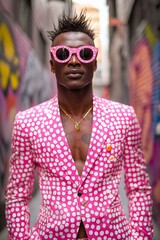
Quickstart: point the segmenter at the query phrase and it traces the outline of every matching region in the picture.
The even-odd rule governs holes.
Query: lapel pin
[[[115,158],[112,154],[109,158],[110,161],[114,161],[115,159]]]
[[[109,144],[108,143],[106,147],[107,151],[111,151],[112,150],[112,146]]]

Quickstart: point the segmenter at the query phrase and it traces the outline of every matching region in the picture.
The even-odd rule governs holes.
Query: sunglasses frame
[[[89,63],[95,60],[97,56],[98,52],[98,48],[97,48],[93,46],[87,45],[76,48],[71,48],[67,46],[61,45],[57,45],[59,46],[54,46],[50,48],[50,51],[55,60],[60,63],[65,63],[69,61],[70,61],[72,54],[76,54],[77,57],[80,62],[85,63]],[[80,57],[80,51],[85,48],[90,48],[88,49],[92,50],[93,54],[92,58],[88,60],[85,60]],[[68,50],[69,54],[68,58],[64,60],[61,60],[57,58],[56,54],[57,50],[62,49],[60,48],[64,48]]]

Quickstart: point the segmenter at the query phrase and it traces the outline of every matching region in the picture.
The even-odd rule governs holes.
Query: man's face
[[[93,74],[96,69],[97,64],[96,60],[93,61],[89,63],[83,63],[79,61],[76,55],[77,54],[73,54],[68,62],[64,63],[60,63],[55,60],[52,55],[51,62],[51,66],[52,72],[54,72],[56,76],[58,87],[58,89],[63,86],[64,87],[71,90],[76,89],[80,89],[90,84],[92,87],[92,82]],[[61,34],[56,37],[52,45],[53,46],[63,45],[71,48],[75,48],[87,45],[91,46],[95,46],[93,41],[87,34],[80,32],[67,32]]]

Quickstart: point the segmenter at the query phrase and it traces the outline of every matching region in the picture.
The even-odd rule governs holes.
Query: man
[[[98,49],[94,45],[94,33],[83,11],[80,15],[76,15],[72,18],[64,15],[60,18],[58,27],[49,33],[52,42],[51,53],[51,71],[56,75],[58,93],[53,99],[27,110],[17,114],[14,126],[12,145],[12,154],[10,162],[10,176],[6,194],[6,214],[9,233],[9,239],[32,239],[36,240],[45,239],[64,240],[73,239],[107,240],[120,239],[152,239],[151,203],[151,189],[148,183],[148,177],[145,170],[145,162],[141,148],[140,128],[132,107],[127,106],[100,98],[93,94],[92,82],[93,74],[96,70]],[[38,172],[40,189],[42,201],[37,222],[30,234],[28,205],[32,192],[35,168]],[[125,170],[125,178],[126,190],[129,200],[130,220],[127,220],[121,205],[118,187],[123,166]]]

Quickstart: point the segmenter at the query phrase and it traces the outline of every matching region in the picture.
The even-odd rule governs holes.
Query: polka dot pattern
[[[139,239],[148,240],[152,239],[152,222],[151,209],[152,205],[151,196],[151,189],[145,169],[145,160],[141,149],[140,128],[132,107],[113,102],[94,96],[93,103],[93,125],[91,139],[87,157],[81,177],[79,176],[67,142],[60,117],[57,97],[39,105],[17,114],[14,125],[12,141],[12,154],[10,160],[10,173],[8,185],[6,191],[6,211],[7,225],[9,233],[9,239],[23,240],[27,239],[42,240],[47,239],[62,240],[76,239],[81,220],[83,221],[89,240],[113,240],[122,239],[135,240]],[[40,211],[37,221],[32,230],[30,230],[30,216],[28,204],[32,194],[35,169],[38,171],[39,183],[42,200]],[[122,207],[118,189],[121,173],[123,166],[125,170],[125,184],[126,190],[129,200],[129,209],[130,219],[127,220]]]

